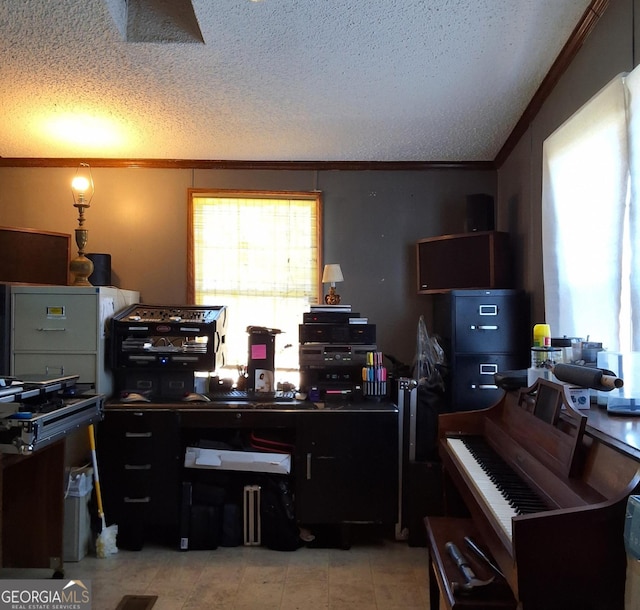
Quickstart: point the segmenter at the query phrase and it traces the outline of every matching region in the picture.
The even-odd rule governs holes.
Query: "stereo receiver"
[[[299,362],[300,366],[318,366],[322,365],[335,366],[366,366],[366,353],[378,351],[375,344],[358,345],[346,344],[322,343],[315,343],[313,344],[301,344],[299,348]]]
[[[299,325],[299,342],[304,344],[316,342],[323,343],[335,343],[372,344],[376,342],[376,324],[347,324],[307,323]]]

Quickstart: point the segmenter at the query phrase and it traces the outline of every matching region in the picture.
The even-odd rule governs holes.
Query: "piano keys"
[[[491,553],[524,610],[579,609],[605,610],[624,607],[626,556],[623,539],[625,506],[628,496],[640,489],[640,463],[601,440],[585,434],[586,416],[572,407],[563,386],[540,379],[534,388],[509,392],[494,406],[480,411],[447,413],[439,416],[439,449],[445,476],[445,504],[448,514],[461,517],[460,508],[470,515],[484,545]],[[524,491],[527,500],[519,502],[512,498],[514,487]],[[501,481],[496,471],[506,467],[508,483]]]
[[[509,466],[481,437],[470,435],[466,439],[462,437],[447,439],[448,448],[458,461],[459,466],[465,470],[473,487],[486,505],[507,539],[512,540],[512,519],[519,515],[540,512],[549,509],[544,502]]]

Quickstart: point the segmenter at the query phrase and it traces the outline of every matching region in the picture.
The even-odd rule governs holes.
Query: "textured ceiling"
[[[126,0],[0,0],[0,157],[92,157],[138,159],[181,159],[283,161],[487,161],[494,160],[590,2],[586,0],[260,0],[129,0],[129,15]]]

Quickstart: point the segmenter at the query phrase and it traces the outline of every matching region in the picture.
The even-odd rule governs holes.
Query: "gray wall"
[[[346,278],[339,291],[343,299],[378,327],[378,348],[409,364],[414,360],[418,318],[424,313],[429,324],[431,317],[431,297],[417,294],[415,243],[420,238],[464,231],[465,195],[481,192],[495,195],[496,172],[442,169],[421,171],[296,171],[231,170],[119,169],[94,167],[92,171],[96,188],[85,226],[89,229],[88,251],[111,253],[113,282],[122,288],[139,290],[145,303],[174,304],[186,301],[187,188],[223,188],[322,191],[324,210],[324,262],[340,262]],[[0,168],[0,225],[72,233],[77,224],[69,184],[75,170],[67,168],[6,168]]]
[[[562,77],[509,158],[498,171],[499,222],[511,232],[513,242],[518,244],[516,258],[522,285],[532,295],[532,318],[534,323],[544,321],[544,305],[541,221],[542,164],[542,146],[545,138],[549,135],[618,73],[632,70],[635,64],[633,50],[634,28],[638,30],[638,21],[634,22],[634,4],[640,8],[640,0],[611,0],[610,5],[568,69]],[[583,245],[586,256],[597,255],[597,235],[585,235]],[[561,329],[552,329],[553,334],[563,334]]]
[[[341,297],[377,325],[379,348],[410,364],[414,358],[417,322],[421,313],[431,322],[431,296],[416,295],[415,240],[464,230],[465,195],[481,192],[497,195],[497,228],[511,233],[518,284],[532,295],[534,321],[544,320],[540,219],[542,141],[614,75],[633,68],[633,31],[640,32],[633,8],[640,0],[612,0],[604,15],[522,139],[498,171],[445,170],[401,171],[307,171],[130,169],[93,168],[97,194],[87,214],[90,251],[112,253],[115,283],[121,287],[140,290],[145,303],[179,303],[186,299],[186,277],[187,189],[191,187],[322,191],[324,203],[324,261],[342,264],[346,280],[340,287]],[[0,168],[0,225],[72,233],[77,223],[68,184],[74,172],[67,168],[4,168]],[[585,254],[592,255],[597,251],[597,236],[585,236]]]

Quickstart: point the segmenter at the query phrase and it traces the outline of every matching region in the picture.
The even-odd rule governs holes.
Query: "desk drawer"
[[[518,356],[513,354],[476,354],[474,355],[456,355],[452,361],[454,373],[452,373],[451,386],[453,404],[454,410],[472,410],[492,406],[502,397],[503,391],[496,384],[494,375],[498,372],[516,369],[521,363]]]
[[[153,432],[130,432],[126,431],[120,445],[122,448],[122,457],[124,464],[128,464],[138,466],[150,463],[154,458],[154,441]]]
[[[84,298],[77,295],[53,294],[16,294],[14,305],[14,350],[57,351],[92,351],[97,349],[98,334],[102,329],[96,330],[98,315],[98,301],[93,294]]]
[[[74,375],[80,375],[78,383],[95,385],[97,372],[97,356],[92,354],[14,353],[13,358],[13,374]]]
[[[136,499],[146,498],[151,496],[153,492],[152,487],[153,480],[152,473],[152,466],[150,463],[136,464],[127,463],[123,465],[122,488],[122,493],[125,498]]]

